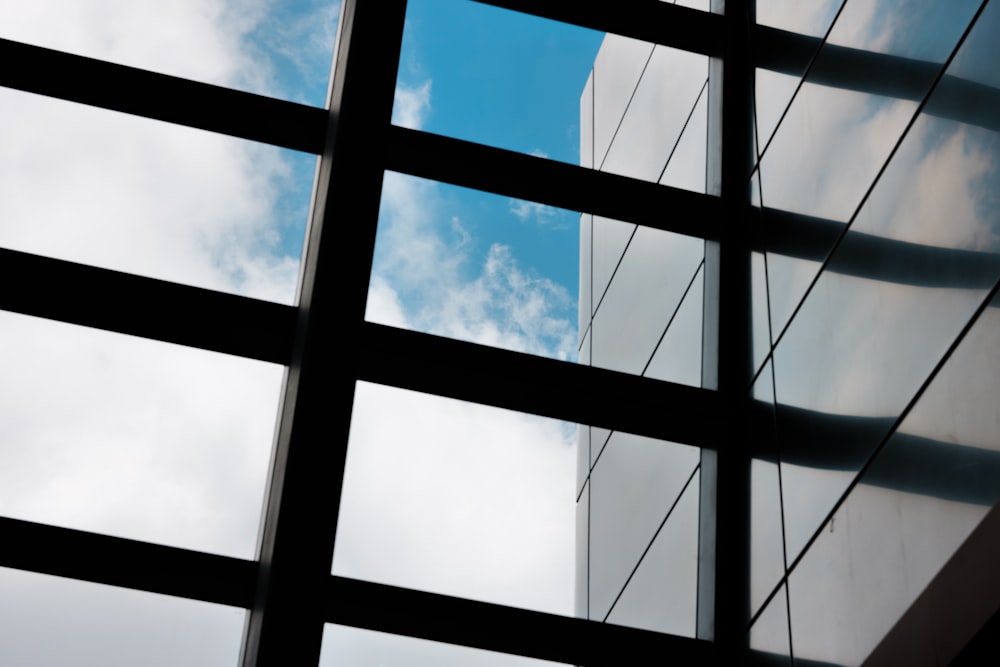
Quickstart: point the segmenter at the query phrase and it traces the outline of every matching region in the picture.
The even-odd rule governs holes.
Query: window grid
[[[322,155],[304,261],[300,307],[294,308],[9,250],[0,250],[0,275],[24,287],[0,293],[0,309],[289,365],[289,370],[265,516],[260,562],[252,562],[0,517],[0,565],[251,609],[242,655],[242,666],[317,664],[323,625],[329,622],[582,665],[622,663],[623,655],[668,654],[680,662],[740,664],[747,658],[749,452],[737,446],[750,430],[750,255],[762,235],[750,206],[749,174],[753,164],[753,67],[800,73],[821,41],[753,24],[752,2],[713,2],[714,15],[649,0],[592,9],[577,4],[498,0],[478,1],[709,55],[709,196],[689,192],[389,125],[406,1],[343,0],[329,111],[0,39],[0,58],[29,65],[0,70],[0,85]],[[704,448],[699,587],[699,636],[696,640],[342,578],[329,575],[354,385],[359,379],[691,444]],[[706,249],[705,375],[709,389],[698,389],[393,329],[363,321],[382,175],[386,169],[704,238]],[[882,75],[898,82],[897,96],[907,98],[907,81],[924,76],[912,62],[843,49],[827,61],[841,64],[816,75],[841,88],[884,91]],[[792,255],[811,253],[817,237],[827,235],[822,221],[796,220],[798,235],[775,233]],[[659,210],[698,210],[700,215],[668,220]],[[761,222],[768,230],[790,224],[776,213]],[[621,396],[614,404],[594,399],[601,394]],[[962,118],[964,106],[938,111]],[[145,296],[125,302],[115,296],[126,292]],[[662,420],[662,405],[673,407],[672,419]],[[341,260],[366,256],[368,265]],[[350,210],[352,225],[337,223]],[[878,58],[879,67],[857,65]]]

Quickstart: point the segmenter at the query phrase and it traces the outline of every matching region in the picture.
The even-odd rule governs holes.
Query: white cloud
[[[490,245],[481,265],[473,266],[469,235],[459,221],[447,213],[447,206],[434,183],[388,172],[383,183],[383,209],[373,278],[379,290],[392,289],[403,306],[409,326],[420,330],[499,347],[562,359],[576,360],[576,326],[570,318],[576,313],[568,290],[522,266],[507,246],[497,243]],[[372,310],[370,297],[368,319],[381,322]],[[446,230],[456,237],[454,241],[445,236]]]
[[[510,199],[509,204],[509,211],[522,221],[531,221],[541,224],[549,224],[557,217],[557,210],[550,206],[535,202],[517,199]]]
[[[395,91],[392,118],[393,123],[400,126],[413,129],[420,129],[423,125],[430,108],[431,79],[428,79],[417,85],[413,86],[398,85]]]

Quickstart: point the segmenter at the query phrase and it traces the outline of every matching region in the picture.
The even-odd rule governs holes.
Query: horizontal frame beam
[[[624,431],[640,435],[712,449],[719,447],[718,431],[722,413],[717,392],[633,375],[510,351],[367,322],[363,327],[367,350],[358,363],[360,380],[578,423]]]
[[[252,606],[257,568],[256,562],[25,521],[0,517],[0,566],[85,581],[243,608]]]
[[[391,126],[385,169],[579,212],[583,212],[703,239],[717,239],[721,216],[721,201],[716,197],[507,150],[402,127]],[[678,211],[697,211],[698,215],[683,215]]]
[[[334,576],[329,581],[326,621],[332,623],[488,650],[578,665],[615,665],[646,662],[649,656],[657,656],[666,664],[716,665],[716,646],[710,642],[593,621],[522,609]]]
[[[285,365],[290,362],[295,331],[297,311],[294,307],[46,257],[0,248],[0,282],[10,287],[0,291],[0,309],[53,320]]]
[[[602,3],[546,2],[541,3],[536,0],[475,0],[481,3],[596,30],[600,32],[609,32],[636,39],[710,56],[722,56],[722,19],[720,15],[654,0],[619,0],[612,12]]]
[[[153,72],[0,38],[0,62],[18,64],[0,68],[0,86],[209,131],[318,155],[323,149],[328,115],[324,109]]]

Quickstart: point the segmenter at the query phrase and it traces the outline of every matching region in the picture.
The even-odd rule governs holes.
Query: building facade
[[[728,344],[745,345],[746,414],[739,446],[747,455],[745,616],[751,651],[786,664],[949,664],[995,611],[1000,598],[988,572],[967,570],[972,559],[996,553],[995,504],[1000,497],[996,394],[1000,388],[997,282],[1000,278],[997,121],[986,112],[997,81],[986,64],[999,55],[992,43],[1000,26],[1000,8],[990,3],[878,3],[852,0],[800,4],[756,2],[755,68],[744,71],[751,115],[741,129],[751,134],[738,170],[746,260],[741,267],[750,312]],[[717,509],[698,449],[606,429],[580,429],[577,613],[585,618],[695,637],[712,632],[697,611],[705,604],[704,573],[713,535],[703,528]],[[719,320],[711,241],[587,214],[581,217],[580,360],[593,366],[699,387],[716,388],[712,327]],[[719,71],[700,55],[609,34],[604,41],[581,99],[581,165],[697,192],[721,194],[716,149],[726,132]],[[665,219],[699,213],[674,209],[662,213]]]

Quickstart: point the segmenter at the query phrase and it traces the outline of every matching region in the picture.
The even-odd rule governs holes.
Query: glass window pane
[[[4,120],[0,127],[0,143],[5,147],[0,163],[0,245],[11,249],[228,292],[287,303],[293,303],[316,157],[238,139],[7,89],[0,89]]]
[[[661,526],[607,615],[607,622],[694,638],[696,631],[699,506],[699,478],[695,473]]]
[[[682,299],[699,269],[704,256],[704,241],[646,227],[638,227],[622,258],[594,317],[591,365],[634,374],[644,372]],[[595,234],[595,254],[599,243]],[[687,349],[684,353],[691,354],[695,350]]]
[[[580,214],[547,206],[388,172],[384,179],[379,222],[366,316],[370,321],[553,358],[576,361],[578,352],[578,309]]]
[[[754,457],[751,462],[750,535],[750,592],[751,614],[756,613],[784,575],[785,569],[780,470],[778,464],[777,444],[774,440],[774,397],[771,365],[769,361],[763,368],[752,388],[753,405],[752,410],[754,432],[759,434],[759,439],[754,444]]]
[[[590,618],[605,621],[630,577],[655,539],[674,506],[694,475],[700,459],[699,449],[619,432],[614,432],[591,472],[590,566]],[[678,600],[678,608],[667,610],[643,605],[637,600],[634,613],[625,612],[623,623],[635,624],[645,617],[648,623],[671,618],[671,628],[680,617],[694,621],[694,611]],[[696,549],[696,536],[678,526],[688,524],[686,518],[676,524],[681,534],[694,540],[680,546],[678,552],[665,545],[655,552],[672,553],[683,561],[687,549]],[[654,566],[647,576],[657,579]]]
[[[5,380],[0,386],[0,419],[4,436],[0,451],[0,513],[9,517],[253,559],[283,373],[281,366],[24,316],[0,311],[0,362]]]
[[[333,574],[567,615],[574,612],[576,545],[576,426],[529,415],[366,383],[357,384],[333,568]]]
[[[756,655],[754,664],[766,665],[776,667],[791,667],[791,660],[788,607],[785,587],[782,586],[750,628],[750,648]]]
[[[0,568],[0,654],[6,664],[39,667],[61,667],[65,665],[83,665],[172,667],[178,665],[213,667],[237,666],[246,610],[4,568]]]
[[[576,164],[580,157],[581,99],[604,34],[595,31],[465,0],[412,0],[408,2],[393,116],[395,124]]]

